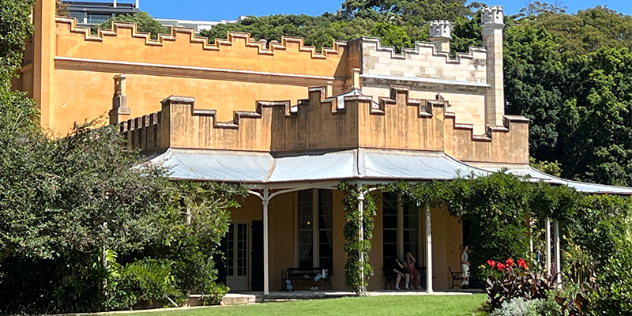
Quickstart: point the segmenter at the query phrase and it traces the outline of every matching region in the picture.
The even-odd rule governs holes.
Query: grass
[[[223,316],[238,315],[242,316],[253,315],[261,316],[302,315],[316,315],[320,316],[333,315],[395,315],[400,316],[405,315],[466,316],[476,315],[475,310],[488,298],[484,293],[474,295],[459,295],[407,296],[349,297],[345,298],[258,304],[243,306],[217,306],[188,310],[178,310],[159,312],[132,314],[126,314],[126,316],[134,315],[143,316]]]

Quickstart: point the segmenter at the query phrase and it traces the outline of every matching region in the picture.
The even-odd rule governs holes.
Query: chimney
[[[487,51],[486,67],[487,75],[487,83],[491,86],[487,91],[485,98],[485,120],[487,125],[496,126],[502,125],[505,105],[504,90],[503,57],[503,37],[504,15],[502,6],[483,7],[481,14],[481,25],[483,32],[483,44]]]
[[[113,0],[113,8],[117,8],[117,0]]]
[[[139,10],[139,0],[136,0],[135,6],[136,10]]]
[[[127,106],[126,83],[126,75],[122,74],[114,76],[114,88],[113,105],[112,109],[109,113],[110,125],[114,125],[128,120],[131,113],[131,109]]]
[[[450,47],[451,33],[452,27],[449,21],[445,21],[443,20],[439,21],[435,20],[430,23],[429,40],[437,46],[437,51],[450,53]]]

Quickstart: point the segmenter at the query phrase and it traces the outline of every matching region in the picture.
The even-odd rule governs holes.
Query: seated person
[[[391,266],[391,273],[392,277],[396,279],[396,290],[400,290],[399,284],[403,276],[405,276],[406,281],[405,288],[407,291],[409,288],[409,284],[410,276],[408,272],[406,271],[405,266],[397,256],[395,256],[392,261]]]
[[[406,255],[406,269],[413,281],[416,279],[417,280],[417,284],[416,289],[421,290],[422,289],[421,284],[421,275],[417,269],[416,266],[416,260],[412,254],[411,252],[407,252]]]

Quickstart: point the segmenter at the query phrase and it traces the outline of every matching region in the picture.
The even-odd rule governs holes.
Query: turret
[[[487,51],[486,65],[487,69],[487,82],[490,86],[485,98],[485,121],[487,125],[496,126],[502,125],[504,113],[505,100],[504,95],[503,53],[503,37],[504,15],[502,6],[483,7],[481,14],[481,25],[483,32],[483,44]]]
[[[430,23],[429,40],[436,45],[437,51],[449,53],[450,49],[450,44],[452,27],[449,21],[445,21],[443,20],[439,21],[435,20]]]

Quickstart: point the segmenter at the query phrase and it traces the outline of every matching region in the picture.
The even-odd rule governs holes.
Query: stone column
[[[114,76],[114,89],[113,104],[112,109],[109,113],[110,125],[114,125],[122,122],[128,120],[131,113],[131,109],[127,106],[126,83],[126,76],[122,74]]]
[[[504,95],[503,53],[503,38],[504,16],[503,9],[501,6],[483,7],[481,14],[481,25],[483,32],[483,44],[487,51],[486,67],[487,75],[487,82],[490,86],[486,94],[485,101],[485,120],[487,125],[496,126],[501,126],[503,122],[505,100]]]
[[[449,21],[435,21],[430,22],[429,40],[437,46],[437,51],[449,53],[450,51],[450,47],[451,33],[452,27]]]
[[[56,4],[55,0],[36,0],[33,9],[33,22],[34,26],[33,43],[34,54],[33,55],[33,74],[32,78],[33,82],[33,97],[40,111],[40,122],[42,127],[52,127],[51,108],[54,108],[54,83],[55,75],[54,60],[56,49],[56,24],[55,20]]]

